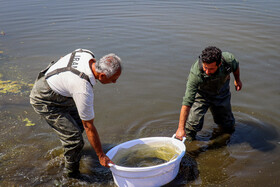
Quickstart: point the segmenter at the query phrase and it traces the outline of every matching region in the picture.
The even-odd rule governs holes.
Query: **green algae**
[[[129,148],[120,148],[117,153],[116,153],[112,159],[116,164],[121,166],[128,167],[146,167],[153,166],[165,163],[176,158],[180,154],[180,150],[171,143],[163,142],[154,142],[156,143],[144,144],[137,144]]]
[[[23,122],[26,122],[26,125],[24,125],[29,127],[30,126],[35,126],[35,123],[32,123],[31,120],[27,119],[29,118],[25,118],[24,117]]]
[[[2,74],[0,74],[0,93],[5,94],[10,93],[14,93],[16,94],[22,92],[24,90],[32,88],[33,84],[29,84],[23,81],[19,81],[5,80],[1,80],[2,76]]]
[[[23,67],[13,63],[18,60],[14,57],[9,56],[2,53],[1,55],[1,49],[0,52],[0,62],[1,66],[0,77],[0,96],[13,95],[24,95],[29,93],[33,85],[28,83],[30,83],[26,75],[28,75]]]

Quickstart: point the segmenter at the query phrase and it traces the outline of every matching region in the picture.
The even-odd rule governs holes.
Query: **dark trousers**
[[[44,74],[47,70],[52,64],[50,64],[46,69],[41,71],[34,85],[30,95],[30,102],[35,111],[42,116],[57,134],[64,148],[65,166],[70,172],[79,171],[79,162],[81,158],[81,153],[84,143],[82,134],[84,130],[83,125],[74,102],[72,98],[62,96],[54,92],[49,86],[45,79]]]
[[[214,122],[219,126],[224,129],[231,129],[234,127],[235,121],[232,111],[231,106],[231,94],[229,90],[229,89],[227,90],[221,94],[214,96],[209,96],[205,94],[197,93],[195,97],[195,101],[191,107],[189,115],[186,124],[186,131],[187,135],[193,138],[194,138],[197,132],[203,129],[204,117],[209,108],[213,116]]]

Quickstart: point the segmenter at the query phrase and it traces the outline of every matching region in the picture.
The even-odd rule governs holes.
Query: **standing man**
[[[201,55],[197,61],[192,65],[186,86],[185,96],[183,98],[178,128],[176,132],[176,136],[179,140],[185,137],[190,141],[194,140],[197,133],[203,128],[204,116],[209,107],[215,123],[225,131],[232,132],[234,129],[235,120],[232,113],[230,99],[231,101],[231,95],[229,86],[230,80],[230,74],[232,71],[235,79],[234,84],[237,91],[240,91],[242,87],[242,83],[240,79],[239,62],[234,58],[233,54],[226,52],[222,52],[218,47],[210,46],[203,50]]]
[[[90,143],[97,155],[102,166],[108,167],[108,164],[112,162],[103,151],[98,133],[94,125],[94,119],[95,115],[94,110],[94,96],[93,87],[96,83],[96,79],[103,84],[115,83],[121,74],[121,59],[114,54],[109,54],[96,61],[94,55],[91,51],[83,49],[78,49],[73,52],[66,55],[55,62],[51,62],[49,66],[40,72],[32,90],[30,96],[30,102],[36,112],[42,116],[57,134],[64,148],[65,166],[64,172],[66,173],[68,177],[73,177],[75,178],[80,176],[79,167],[79,162],[81,158],[81,153],[84,143],[82,134],[84,130]]]

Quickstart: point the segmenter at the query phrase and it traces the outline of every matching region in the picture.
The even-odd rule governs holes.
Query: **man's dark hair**
[[[206,48],[202,51],[201,58],[202,62],[205,63],[209,64],[215,62],[216,62],[217,67],[221,62],[222,51],[218,48],[214,46],[210,46]]]

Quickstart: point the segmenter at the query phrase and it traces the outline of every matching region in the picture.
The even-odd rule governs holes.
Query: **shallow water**
[[[232,106],[236,121],[236,131],[231,135],[224,134],[217,136],[218,128],[214,125],[211,115],[207,113],[203,130],[198,135],[198,140],[187,145],[187,154],[182,160],[180,170],[176,179],[166,186],[212,186],[216,185],[227,186],[280,186],[280,180],[280,110],[279,97],[280,93],[279,80],[280,15],[280,2],[276,0],[261,1],[251,0],[224,1],[220,0],[187,1],[179,0],[170,1],[156,0],[128,1],[124,0],[112,1],[50,1],[34,0],[24,1],[15,0],[1,2],[0,11],[0,79],[1,83],[0,96],[0,186],[114,186],[112,175],[109,169],[101,167],[88,142],[85,146],[81,163],[81,172],[89,176],[89,181],[80,181],[62,177],[63,161],[61,144],[56,136],[45,122],[31,108],[28,97],[30,88],[40,70],[46,67],[48,63],[80,47],[92,50],[97,58],[113,51],[123,59],[124,71],[116,85],[102,85],[98,83],[95,87],[95,122],[105,152],[116,145],[129,140],[146,137],[163,136],[171,137],[176,132],[179,116],[180,108],[185,89],[185,83],[191,65],[206,46],[215,45],[226,51],[232,52],[240,62],[243,90],[236,93],[231,79],[232,95]],[[15,81],[11,89],[7,83]]]

